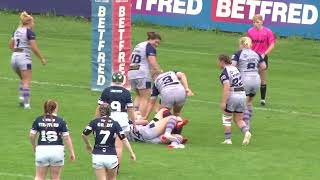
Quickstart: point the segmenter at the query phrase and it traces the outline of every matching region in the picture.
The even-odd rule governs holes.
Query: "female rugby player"
[[[220,55],[218,58],[218,64],[219,68],[223,70],[220,76],[220,80],[223,86],[222,98],[221,103],[221,109],[223,113],[223,117],[222,118],[224,127],[225,135],[225,140],[222,144],[232,144],[231,137],[231,126],[233,115],[235,121],[237,125],[241,130],[244,135],[243,145],[248,145],[250,142],[251,134],[246,124],[243,120],[243,113],[245,110],[245,105],[246,97],[241,76],[240,72],[236,67],[232,66],[232,62],[229,56],[225,55]]]
[[[35,153],[36,173],[35,180],[46,180],[47,171],[50,170],[51,172],[51,179],[59,180],[62,168],[64,164],[64,147],[62,139],[64,140],[68,148],[70,153],[70,157],[71,161],[75,161],[75,155],[71,138],[69,134],[68,129],[66,123],[62,118],[57,116],[58,109],[58,105],[56,101],[51,100],[47,100],[44,104],[44,115],[37,117],[33,123],[30,133],[30,141],[32,145],[33,150]],[[39,133],[38,142],[36,145],[36,134]]]
[[[248,37],[242,37],[239,41],[239,45],[240,51],[236,52],[232,57],[232,64],[238,68],[241,74],[244,85],[245,92],[247,97],[246,105],[247,107],[244,114],[244,119],[250,130],[250,122],[253,111],[253,100],[258,90],[261,83],[259,72],[259,70],[262,71],[266,69],[266,65],[264,59],[257,53],[251,49],[252,45],[252,40]]]
[[[260,103],[264,106],[266,103],[267,82],[267,78],[268,58],[268,54],[274,49],[275,43],[276,41],[272,31],[269,29],[263,26],[263,20],[262,16],[257,14],[253,18],[253,27],[249,29],[247,34],[251,39],[253,43],[252,48],[255,51],[261,55],[264,59],[266,63],[267,67],[266,69],[260,71],[261,82],[260,91],[261,95],[261,99]]]
[[[117,136],[121,139],[123,143],[130,153],[132,161],[137,159],[123,131],[118,122],[115,121],[110,118],[111,112],[111,106],[107,104],[102,104],[99,109],[101,117],[93,120],[89,123],[83,132],[82,137],[86,145],[86,149],[92,154],[92,158],[93,168],[95,169],[96,179],[99,180],[115,180],[117,175],[118,164],[118,160],[117,153],[115,147],[115,141]],[[93,148],[90,142],[89,143],[88,135],[93,132],[95,136],[95,144]]]
[[[31,50],[38,57],[44,66],[47,62],[40,52],[37,46],[35,33],[32,31],[34,26],[34,20],[32,16],[25,12],[22,12],[20,16],[21,21],[21,25],[17,28],[9,42],[9,47],[13,52],[11,61],[11,65],[13,69],[19,77],[21,81],[20,82],[19,95],[20,105],[24,107],[24,109],[30,109],[30,86],[32,75],[32,69]]]
[[[154,83],[150,99],[148,103],[146,114],[146,119],[148,117],[154,107],[158,97],[160,94],[160,109],[163,108],[173,109],[173,114],[176,116],[180,116],[181,111],[186,101],[187,97],[193,96],[194,94],[190,88],[188,83],[187,76],[183,72],[167,71],[169,72],[155,71],[151,73]]]
[[[149,143],[158,144],[162,143],[166,144],[170,143],[167,148],[185,148],[184,143],[186,140],[182,135],[178,134],[173,134],[173,130],[177,128],[177,129],[181,129],[185,124],[186,126],[185,120],[180,120],[177,116],[172,116],[170,111],[166,108],[161,108],[158,112],[155,117],[150,123],[148,120],[140,120],[136,121],[137,125],[136,124],[136,129],[131,128],[128,137],[129,141],[137,141]]]
[[[152,70],[156,70],[160,71],[160,67],[157,61],[156,54],[156,49],[159,45],[161,40],[161,36],[157,33],[153,32],[148,32],[148,40],[140,43],[135,47],[132,53],[131,60],[130,68],[128,74],[129,80],[131,84],[131,88],[136,91],[136,95],[135,104],[136,110],[140,111],[142,116],[145,117],[149,96],[151,93],[151,88],[152,82],[150,72]]]

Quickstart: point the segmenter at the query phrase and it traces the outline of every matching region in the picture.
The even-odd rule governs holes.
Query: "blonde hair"
[[[245,48],[246,48],[250,49],[252,46],[252,40],[248,37],[242,37],[241,39],[240,37],[239,44]]]
[[[25,11],[23,11],[20,15],[20,22],[21,26],[28,25],[33,22],[33,17],[30,15]]]
[[[253,21],[263,21],[263,17],[259,14],[255,14],[253,17]]]

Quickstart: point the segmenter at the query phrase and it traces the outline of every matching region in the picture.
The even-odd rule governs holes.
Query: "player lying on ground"
[[[133,50],[131,57],[131,62],[129,70],[128,75],[132,90],[136,91],[135,105],[136,109],[140,111],[143,117],[145,117],[147,105],[149,100],[149,96],[151,93],[151,77],[150,73],[151,69],[159,71],[160,67],[157,61],[157,54],[156,49],[159,45],[161,41],[161,37],[160,34],[153,32],[148,32],[147,34],[148,38],[147,41],[142,42],[137,45]]]
[[[119,137],[123,143],[130,153],[132,161],[137,159],[126,137],[124,132],[120,126],[118,122],[113,120],[109,117],[111,113],[111,109],[110,105],[106,104],[102,104],[99,108],[99,112],[101,116],[100,118],[97,118],[91,121],[84,130],[82,134],[83,141],[86,145],[86,148],[88,152],[92,153],[92,161],[96,176],[97,180],[116,180],[118,165],[119,165],[118,160],[117,153],[115,147],[115,143],[116,137]],[[95,139],[95,144],[93,148],[87,136],[93,132]]]
[[[239,41],[239,45],[240,51],[236,52],[232,57],[232,65],[237,67],[239,70],[241,74],[244,87],[247,98],[246,105],[246,109],[244,113],[244,117],[243,118],[247,125],[250,130],[250,122],[253,112],[253,100],[260,86],[261,82],[259,72],[259,70],[262,71],[266,68],[266,64],[264,60],[259,54],[252,50],[251,51],[252,44],[252,40],[248,37],[242,37]]]
[[[148,105],[147,109],[146,118],[146,120],[152,110],[157,100],[157,98],[160,94],[160,109],[163,108],[173,109],[173,114],[176,116],[180,116],[181,111],[186,101],[187,97],[192,96],[194,95],[192,91],[189,87],[186,75],[184,73],[171,71],[163,73],[160,71],[155,71],[152,73],[152,77],[154,80],[154,84],[153,89]]]
[[[248,128],[246,124],[243,120],[243,112],[245,111],[246,105],[245,107],[246,97],[241,76],[239,71],[236,67],[232,66],[232,62],[229,56],[225,55],[220,55],[218,58],[218,64],[219,68],[223,70],[220,76],[220,80],[223,86],[222,98],[220,107],[223,113],[223,117],[222,117],[225,134],[225,140],[222,144],[232,144],[231,137],[231,125],[233,117],[237,125],[241,130],[244,135],[243,145],[248,145],[250,141],[251,135]]]
[[[51,179],[55,180],[59,180],[62,169],[64,165],[64,149],[63,140],[64,140],[70,152],[70,157],[71,161],[75,161],[75,155],[71,138],[69,134],[68,129],[66,123],[62,118],[57,116],[58,110],[58,105],[56,101],[51,100],[47,100],[44,104],[44,115],[38,117],[33,123],[32,128],[30,132],[30,141],[32,145],[33,149],[35,153],[36,173],[35,180],[45,180],[49,169],[51,173]],[[40,133],[39,134],[38,142],[36,145],[36,134]]]
[[[30,102],[30,88],[32,76],[32,65],[31,50],[38,57],[43,65],[45,65],[46,61],[40,52],[36,44],[36,38],[35,34],[32,30],[34,26],[34,20],[32,16],[25,12],[22,12],[20,16],[21,25],[17,28],[9,42],[9,48],[13,51],[11,59],[11,64],[12,68],[19,77],[20,79],[19,86],[19,100],[20,106],[24,106],[24,109],[31,109]]]
[[[162,143],[166,144],[171,143],[168,147],[171,148],[184,148],[183,144],[186,140],[182,135],[178,134],[172,134],[174,129],[176,128],[181,130],[183,126],[187,124],[187,122],[185,121],[179,121],[180,118],[177,117],[167,113],[168,109],[164,108],[157,113],[155,120],[150,121],[149,123],[147,120],[138,120],[136,125],[136,129],[131,128],[131,130],[128,136],[128,139],[132,141],[137,141],[157,144]]]

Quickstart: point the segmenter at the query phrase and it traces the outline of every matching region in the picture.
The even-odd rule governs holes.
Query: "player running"
[[[157,62],[157,57],[156,59],[157,54],[156,49],[159,45],[161,40],[161,36],[157,33],[153,32],[147,32],[148,40],[140,43],[135,47],[132,53],[131,60],[130,68],[128,74],[129,80],[131,84],[131,88],[136,91],[135,107],[139,111],[144,118],[146,114],[146,110],[148,103],[152,85],[151,80],[150,70],[160,70],[160,66]]]
[[[34,26],[34,20],[32,16],[25,12],[22,12],[20,16],[21,24],[16,30],[13,34],[9,42],[9,47],[13,52],[11,60],[11,65],[16,74],[18,75],[21,81],[19,83],[19,101],[20,105],[24,107],[24,109],[31,109],[30,102],[30,87],[32,76],[32,66],[31,51],[38,57],[44,66],[47,62],[40,52],[37,46],[35,33],[32,30]]]
[[[232,62],[229,56],[225,55],[220,55],[218,58],[218,66],[223,70],[220,76],[220,80],[223,86],[223,91],[221,103],[221,109],[223,112],[222,118],[224,127],[225,135],[225,140],[222,144],[232,144],[231,137],[231,126],[233,115],[235,121],[237,125],[241,130],[244,135],[243,145],[248,145],[250,142],[251,134],[246,124],[243,120],[243,113],[245,110],[245,105],[246,97],[241,76],[240,72],[236,67],[232,66]]]
[[[75,161],[75,155],[71,138],[69,134],[68,129],[66,123],[62,118],[57,116],[58,109],[58,105],[56,101],[51,100],[47,100],[44,104],[44,115],[37,117],[33,123],[30,133],[30,141],[32,145],[33,149],[35,153],[36,173],[35,180],[45,180],[49,168],[51,172],[51,179],[59,180],[62,168],[64,165],[64,150],[63,139],[68,147],[70,153],[70,157],[71,161]],[[36,135],[39,133],[38,143],[36,145]]]
[[[232,57],[232,64],[238,68],[241,74],[243,83],[244,83],[244,87],[247,98],[246,104],[247,106],[243,118],[247,125],[250,130],[250,121],[252,116],[253,110],[253,100],[258,90],[261,83],[259,72],[259,70],[261,71],[265,69],[266,65],[264,60],[259,54],[252,50],[251,51],[252,44],[252,40],[248,37],[242,37],[239,42],[240,50],[241,51],[236,52]]]
[[[126,134],[128,133],[130,129],[129,124],[129,117],[135,124],[135,116],[134,112],[132,99],[131,95],[129,91],[123,87],[123,83],[125,78],[124,75],[118,72],[114,72],[112,76],[112,86],[111,86],[107,88],[103,91],[99,100],[98,101],[98,105],[96,109],[96,117],[100,117],[100,110],[99,112],[100,105],[105,104],[110,104],[112,110],[111,114],[111,118],[119,123],[121,128],[123,129]],[[123,146],[122,142],[118,137],[116,140],[116,147],[117,153],[119,160],[120,163],[122,159],[122,152]]]
[[[168,72],[163,73],[160,71],[155,71],[152,75],[153,78],[155,83],[154,84],[153,89],[148,106],[147,110],[146,117],[148,117],[154,106],[156,102],[158,95],[160,95],[160,109],[163,108],[173,109],[173,114],[176,116],[180,116],[181,111],[186,101],[187,96],[192,96],[194,95],[192,91],[189,87],[187,78],[185,74],[181,72],[168,71]]]
[[[247,34],[251,39],[253,43],[252,48],[255,51],[261,55],[264,59],[266,63],[267,67],[266,69],[260,71],[261,83],[260,91],[261,95],[261,99],[260,103],[264,106],[266,103],[267,81],[267,77],[268,59],[268,55],[274,48],[276,40],[271,30],[263,26],[263,19],[261,15],[258,14],[253,17],[253,27],[249,29]]]
[[[126,137],[125,133],[120,126],[118,122],[113,120],[109,117],[112,110],[111,106],[107,104],[99,105],[99,112],[102,117],[95,119],[90,122],[84,130],[82,136],[84,143],[85,141],[87,151],[92,152],[92,158],[93,168],[95,169],[96,179],[99,180],[115,180],[117,175],[117,171],[119,164],[115,147],[116,136],[121,139],[123,143],[130,153],[132,161],[137,159]],[[93,132],[95,136],[95,144],[93,148],[87,136]]]

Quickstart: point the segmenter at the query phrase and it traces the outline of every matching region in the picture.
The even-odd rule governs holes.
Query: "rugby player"
[[[66,123],[62,118],[57,116],[58,110],[58,105],[56,101],[51,100],[47,100],[44,104],[44,115],[37,117],[33,123],[29,136],[32,147],[35,154],[36,173],[35,180],[45,180],[49,169],[51,173],[51,179],[58,180],[60,179],[61,170],[64,165],[64,149],[63,140],[64,140],[69,150],[70,154],[70,160],[75,162],[75,155],[71,137],[70,137]],[[39,132],[38,143],[36,143],[36,136]]]
[[[92,153],[92,158],[93,168],[95,169],[96,179],[99,180],[115,180],[117,175],[117,171],[119,164],[117,154],[115,147],[116,136],[121,140],[130,153],[131,159],[135,161],[136,157],[126,137],[125,133],[120,126],[118,122],[113,120],[110,118],[112,107],[108,104],[103,104],[99,106],[99,112],[101,117],[93,120],[87,125],[82,134],[83,141],[86,145],[86,148],[88,152]],[[93,148],[87,136],[93,132],[95,136],[95,144]]]
[[[131,60],[130,69],[129,67],[128,77],[131,84],[131,88],[136,91],[135,106],[136,110],[141,112],[142,117],[145,117],[147,105],[148,103],[152,85],[151,80],[150,70],[160,70],[160,66],[157,62],[157,57],[156,59],[157,54],[156,49],[160,44],[161,38],[160,34],[153,32],[147,32],[148,40],[140,43],[135,47],[132,53]]]
[[[22,12],[20,16],[20,25],[13,34],[9,42],[9,47],[13,52],[11,59],[11,65],[14,71],[20,79],[19,86],[19,102],[20,106],[24,107],[24,109],[31,109],[30,102],[30,85],[32,77],[32,64],[31,51],[39,58],[41,63],[44,65],[47,63],[45,59],[38,49],[36,42],[36,35],[32,30],[34,26],[34,18],[26,12]]]
[[[128,139],[131,141],[137,141],[150,143],[157,144],[162,143],[166,144],[170,143],[167,148],[182,148],[186,147],[183,145],[186,141],[186,140],[182,135],[178,134],[173,134],[175,128],[180,129],[186,124],[179,120],[176,116],[172,116],[170,112],[167,108],[164,108],[159,110],[154,119],[150,123],[146,120],[141,120],[137,121],[136,129],[135,131],[132,127],[130,133],[129,131]]]
[[[225,136],[225,140],[222,144],[232,144],[231,137],[231,123],[234,115],[234,120],[239,128],[240,128],[243,134],[244,134],[243,145],[248,145],[250,142],[251,134],[246,124],[243,120],[243,113],[246,108],[245,104],[246,100],[246,95],[244,89],[242,80],[241,75],[239,71],[236,67],[232,66],[232,62],[230,57],[226,55],[220,55],[218,58],[218,64],[219,68],[223,70],[220,76],[220,80],[223,86],[222,98],[220,106],[223,113],[222,119],[223,123]]]
[[[253,17],[253,27],[248,30],[247,36],[251,39],[253,43],[252,48],[255,52],[259,53],[264,59],[266,63],[267,68],[263,70],[260,71],[261,84],[260,88],[261,98],[260,104],[264,106],[266,103],[267,82],[267,76],[268,60],[269,62],[268,56],[273,49],[274,49],[276,40],[271,30],[263,26],[263,19],[261,15],[257,14]]]
[[[134,127],[135,125],[135,116],[134,112],[132,99],[131,95],[129,91],[123,87],[123,83],[125,78],[124,75],[119,72],[115,72],[112,76],[112,86],[111,86],[107,88],[103,91],[99,100],[98,101],[98,105],[96,109],[96,118],[100,117],[100,105],[105,104],[110,104],[112,110],[111,114],[111,118],[119,123],[121,127],[127,135],[130,129],[129,124],[129,117],[133,122]],[[122,156],[122,152],[123,146],[122,142],[119,137],[116,140],[116,148],[119,161],[121,164]]]
[[[187,97],[195,95],[189,87],[186,75],[184,73],[180,72],[170,71],[162,73],[161,71],[154,71],[152,74],[152,78],[154,79],[154,83],[152,93],[150,99],[147,110],[146,117],[148,117],[154,106],[157,100],[157,98],[160,94],[160,109],[163,108],[173,109],[173,115],[178,116],[180,116],[181,111],[186,101]]]
[[[262,71],[266,68],[266,64],[263,58],[257,53],[251,49],[252,45],[252,40],[248,37],[244,37],[240,38],[239,43],[240,50],[233,55],[232,58],[232,65],[236,66],[239,70],[241,74],[244,87],[247,98],[246,105],[247,106],[243,118],[250,130],[250,121],[252,116],[253,110],[253,100],[259,88],[261,82],[259,72],[259,70]]]

